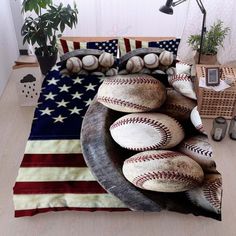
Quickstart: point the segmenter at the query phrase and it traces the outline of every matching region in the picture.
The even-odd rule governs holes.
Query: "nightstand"
[[[16,89],[18,94],[19,100],[19,104],[22,106],[36,106],[40,94],[43,77],[36,59],[34,56],[21,56],[15,63],[11,77],[15,80],[16,84]]]

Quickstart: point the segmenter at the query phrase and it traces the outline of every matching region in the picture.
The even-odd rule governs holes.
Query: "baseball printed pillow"
[[[117,74],[118,73],[117,66],[117,59],[112,53],[104,52],[100,50],[92,49],[77,49],[77,50],[70,52],[67,53],[62,56],[61,55],[61,60],[62,61],[57,64],[61,66],[60,68],[61,74],[70,75],[75,74],[75,73],[79,75],[88,75],[90,74],[101,77],[108,76],[113,76]]]
[[[111,53],[115,56],[117,56],[118,46],[118,39],[113,39],[101,42],[81,42],[68,40],[60,38],[57,40],[57,44],[60,57],[61,56],[66,53],[69,52],[73,51],[77,49],[95,49]]]
[[[178,48],[179,46],[180,40],[179,38],[167,40],[153,41],[143,41],[127,38],[119,38],[119,47],[121,55],[122,56],[126,54],[128,52],[138,48],[147,48],[152,47],[157,48],[161,48],[171,52],[175,55],[177,55]]]

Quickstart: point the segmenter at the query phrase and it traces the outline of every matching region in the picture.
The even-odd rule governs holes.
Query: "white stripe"
[[[150,42],[144,41],[143,40],[141,46],[142,44],[142,48],[148,48],[149,47],[148,43]]]
[[[130,45],[130,47],[131,51],[136,49],[136,40],[132,39],[129,39]]]
[[[126,49],[125,45],[124,38],[120,38],[118,39],[118,43],[120,50],[120,56],[122,56],[126,54]]]
[[[87,47],[87,42],[80,42],[80,49],[86,49]]]
[[[89,208],[96,207],[107,208],[111,207],[116,208],[123,208],[127,207],[117,198],[110,194],[26,194],[20,194],[18,195],[14,195],[13,200],[14,200],[15,210],[22,210],[42,208],[63,207],[74,207]]]
[[[74,140],[36,140],[38,141],[32,140],[28,140],[27,143],[25,151],[25,154],[64,154],[71,153],[71,154],[75,153],[79,153],[83,152],[81,150],[80,140],[76,139]]]
[[[64,53],[62,45],[60,39],[57,39],[57,45],[58,51],[60,56],[64,55]]]
[[[68,48],[69,52],[76,50],[74,48],[74,46],[73,41],[67,41]]]
[[[22,166],[19,170],[18,175],[16,181],[19,182],[29,182],[60,181],[94,181],[95,179],[88,167],[78,167],[74,168],[70,167],[40,167],[34,168],[36,167],[32,167],[22,168]]]

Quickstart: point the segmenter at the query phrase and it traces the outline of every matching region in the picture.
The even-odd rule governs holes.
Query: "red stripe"
[[[25,154],[22,162],[21,167],[87,167],[87,166],[83,157],[82,153],[77,153],[79,154]]]
[[[74,50],[79,49],[80,49],[80,42],[73,42],[74,48]]]
[[[67,46],[67,41],[62,39],[60,39],[61,44],[63,49],[64,54],[65,53],[69,52],[68,45]]]
[[[125,45],[126,51],[127,52],[131,51],[130,40],[126,38],[124,38]]]
[[[16,182],[14,188],[14,194],[53,194],[68,193],[89,194],[94,194],[107,193],[101,186],[98,182],[94,181],[60,181],[56,182]]]
[[[16,210],[15,213],[15,217],[19,217],[32,216],[40,213],[44,213],[52,211],[63,211],[67,210],[82,211],[92,212],[97,211],[106,211],[110,212],[125,211],[130,211],[130,209],[126,208],[88,208],[70,207],[55,207],[53,208],[43,208],[39,209],[21,210]]]
[[[142,48],[142,42],[140,41],[135,41],[136,47],[137,48]]]

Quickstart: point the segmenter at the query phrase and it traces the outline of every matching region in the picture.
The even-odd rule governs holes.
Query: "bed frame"
[[[80,42],[86,42],[101,41],[105,41],[116,38],[119,38],[119,36],[107,37],[98,37],[94,36],[88,37],[87,36],[83,37],[67,36],[63,36],[62,39],[73,41]],[[175,37],[139,37],[134,36],[128,37],[130,36],[123,36],[125,37],[142,41],[155,41],[168,40],[175,39]]]

